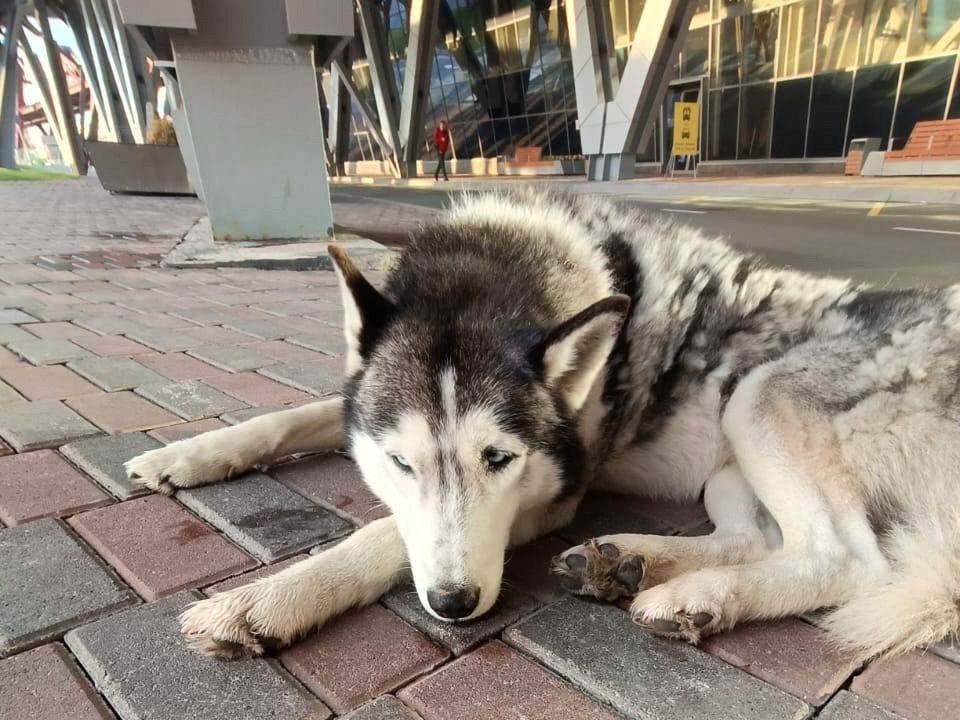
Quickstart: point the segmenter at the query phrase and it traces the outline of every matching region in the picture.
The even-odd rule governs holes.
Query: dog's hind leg
[[[129,479],[168,496],[178,488],[193,487],[226,479],[258,465],[268,464],[287,455],[304,452],[321,452],[337,449],[343,445],[343,398],[337,397],[296,408],[254,418],[238,425],[209,432],[147,452],[127,462],[125,466]]]
[[[574,593],[612,601],[622,597],[631,597],[642,589],[651,587],[684,573],[710,566],[747,563],[758,560],[766,555],[768,545],[758,521],[763,511],[736,465],[730,465],[716,473],[708,480],[705,489],[705,504],[716,529],[711,535],[700,537],[681,537],[637,534],[618,534],[599,537],[568,550],[553,560],[552,571],[560,576],[563,586]]]
[[[404,577],[407,566],[406,550],[393,517],[388,517],[371,522],[333,548],[302,561],[276,574],[230,591],[220,593],[191,605],[181,616],[181,628],[191,646],[205,654],[229,659],[262,654],[265,650],[286,645],[335,616],[353,607],[363,606],[374,602]]]
[[[858,590],[888,570],[858,499],[858,484],[845,460],[829,417],[812,398],[822,382],[815,372],[798,376],[791,366],[772,364],[751,372],[741,383],[728,403],[722,425],[750,488],[776,522],[782,538],[782,547],[756,563],[703,569],[683,575],[638,594],[630,609],[635,622],[656,633],[697,642],[703,635],[731,628],[741,621],[783,617],[845,602]]]

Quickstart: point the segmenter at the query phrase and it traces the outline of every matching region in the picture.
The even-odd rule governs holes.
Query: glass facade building
[[[883,148],[901,148],[916,121],[960,117],[960,91],[957,80],[960,39],[960,0],[694,0],[696,7],[682,51],[674,65],[667,100],[647,147],[638,149],[641,160],[661,160],[673,100],[699,100],[702,108],[702,160],[763,160],[842,157],[852,138],[879,137]],[[441,118],[451,127],[455,158],[509,156],[517,146],[540,146],[544,156],[561,157],[581,154],[568,27],[564,0],[441,0],[426,118],[422,157],[432,157],[428,141]],[[618,70],[622,74],[645,0],[603,0]],[[391,60],[398,86],[402,86],[408,25],[404,0],[368,0],[377,4],[389,33]],[[352,159],[382,159],[358,112],[353,112]],[[353,79],[371,108],[374,104],[370,77],[361,42],[354,42]]]

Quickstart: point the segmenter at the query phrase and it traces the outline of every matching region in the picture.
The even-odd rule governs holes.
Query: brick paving
[[[621,531],[697,534],[710,531],[702,508],[603,495],[588,499],[572,526],[509,554],[503,596],[489,617],[463,626],[441,625],[424,612],[409,586],[398,588],[374,606],[350,613],[272,658],[231,663],[203,659],[184,647],[175,618],[190,601],[276,572],[387,512],[364,486],[354,465],[341,456],[297,458],[254,475],[169,498],[145,494],[125,479],[122,463],[148,449],[330,394],[340,386],[343,346],[338,288],[332,274],[226,269],[168,270],[157,263],[203,213],[193,199],[111,196],[94,181],[0,184],[0,483],[0,720],[29,717],[123,718],[349,718],[353,720],[424,720],[486,718],[827,718],[839,720],[952,718],[960,690],[960,654],[954,644],[860,667],[826,643],[819,628],[800,620],[746,626],[696,648],[651,637],[637,630],[622,609],[565,597],[545,571],[550,557],[591,535]],[[344,226],[382,231],[413,227],[428,215],[395,203],[337,204]]]

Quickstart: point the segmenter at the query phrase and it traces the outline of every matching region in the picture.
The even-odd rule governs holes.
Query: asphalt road
[[[758,253],[770,262],[821,274],[834,274],[890,287],[937,286],[960,282],[960,206],[919,203],[872,203],[697,197],[653,201],[648,197],[623,195],[613,198],[618,202],[641,207],[650,212],[667,213],[710,234],[723,237],[736,246]],[[399,203],[421,207],[443,208],[449,199],[447,189],[418,189],[375,186],[333,186],[331,190],[334,202],[362,200]]]

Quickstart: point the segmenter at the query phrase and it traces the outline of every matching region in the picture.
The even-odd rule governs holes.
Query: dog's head
[[[427,612],[444,620],[475,618],[490,609],[498,597],[506,549],[514,523],[524,522],[523,513],[578,493],[587,472],[586,452],[577,429],[579,417],[612,348],[630,302],[624,295],[603,299],[553,327],[542,328],[473,312],[463,315],[455,308],[409,308],[379,292],[364,278],[340,248],[331,247],[344,301],[348,381],[345,389],[346,433],[354,456],[368,484],[392,512],[405,543],[418,595]]]

